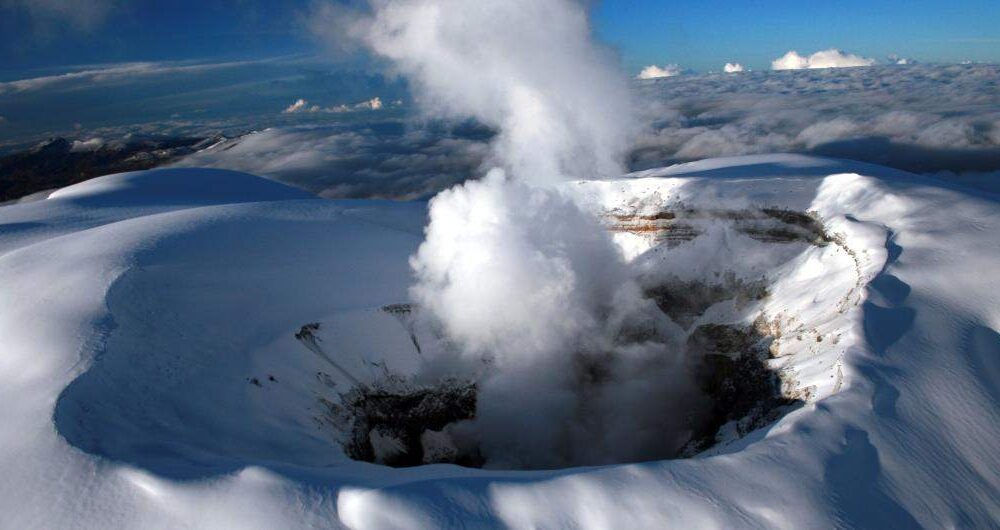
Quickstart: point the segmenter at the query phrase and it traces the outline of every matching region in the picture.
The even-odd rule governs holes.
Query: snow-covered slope
[[[786,391],[806,403],[775,423],[689,459],[553,471],[492,471],[440,465],[395,469],[347,460],[323,423],[318,398],[343,379],[294,337],[304,323],[323,322],[319,337],[358,375],[378,360],[404,372],[414,359],[409,331],[384,306],[408,301],[409,257],[422,241],[426,204],[370,201],[326,201],[250,175],[212,170],[174,169],[107,176],[57,191],[46,200],[0,207],[0,470],[0,528],[201,528],[634,527],[989,527],[1000,523],[1000,274],[999,199],[874,166],[798,156],[776,155],[711,160],[640,173],[617,180],[569,184],[566,189],[605,215],[640,216],[661,210],[731,212],[760,207],[816,213],[836,243],[753,255],[746,241],[714,232],[710,222],[701,238],[668,248],[634,230],[615,235],[627,256],[684,276],[719,260],[770,277],[770,294],[759,306],[775,339],[770,367],[781,372]]]

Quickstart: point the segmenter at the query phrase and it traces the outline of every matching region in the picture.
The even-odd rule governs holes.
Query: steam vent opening
[[[624,255],[640,293],[640,309],[624,317],[607,313],[605,326],[614,331],[609,342],[566,354],[570,361],[499,376],[490,356],[458,363],[443,330],[412,304],[385,305],[378,313],[406,337],[398,341],[406,359],[350,360],[338,355],[323,339],[326,324],[318,322],[302,326],[295,338],[327,362],[327,368],[314,374],[326,389],[318,398],[314,421],[351,459],[395,467],[444,463],[496,469],[543,469],[685,458],[720,450],[751,432],[769,426],[818,392],[796,378],[794,354],[836,344],[840,336],[822,329],[826,322],[859,300],[860,282],[854,253],[811,213],[772,208],[716,209],[679,208],[623,208],[604,212],[604,225]],[[826,274],[845,291],[834,307],[804,309],[782,306],[782,292],[802,291]]]

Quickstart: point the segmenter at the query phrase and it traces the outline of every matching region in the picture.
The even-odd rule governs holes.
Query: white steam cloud
[[[724,66],[724,73],[735,73],[744,72],[745,70],[743,65],[739,63],[726,63]]]
[[[643,460],[673,455],[690,439],[686,416],[704,411],[705,402],[690,377],[681,346],[663,338],[671,336],[656,305],[642,295],[620,253],[596,218],[556,190],[508,180],[496,169],[480,181],[472,181],[439,194],[432,200],[427,238],[412,261],[419,283],[411,290],[415,301],[442,325],[449,340],[458,345],[464,373],[483,373],[483,360],[489,368],[481,382],[476,420],[451,431],[460,446],[479,446],[490,467],[535,468]],[[657,340],[624,343],[619,339],[638,327],[657,330]],[[605,381],[593,382],[594,371],[609,373]]]
[[[783,56],[772,61],[772,70],[790,70],[872,66],[877,62],[875,60],[851,54],[835,49],[820,51],[806,57],[801,56],[795,51],[789,51]]]
[[[442,318],[451,335],[476,355],[495,355],[501,363],[532,363],[538,354],[556,354],[576,338],[589,336],[597,321],[588,309],[599,306],[613,296],[612,286],[625,277],[619,255],[594,218],[582,212],[568,199],[545,188],[530,187],[518,182],[505,182],[502,173],[494,170],[483,181],[474,181],[443,192],[434,198],[431,208],[432,223],[426,241],[412,262],[420,282],[412,291],[422,306]]]
[[[610,53],[591,42],[587,12],[573,0],[493,0],[471,3],[459,0],[372,0],[373,16],[356,26],[371,49],[392,61],[398,72],[410,79],[419,106],[436,117],[474,118],[501,131],[494,145],[495,163],[515,177],[535,183],[558,182],[568,177],[583,178],[618,174],[621,158],[632,134],[627,80],[619,75]]]
[[[475,444],[493,467],[546,467],[667,456],[688,440],[681,414],[663,409],[690,406],[682,396],[697,400],[678,348],[668,348],[664,341],[621,343],[620,338],[633,320],[650,321],[656,305],[643,297],[619,251],[598,220],[555,185],[571,179],[618,175],[634,131],[628,82],[605,50],[592,42],[587,14],[582,4],[569,0],[372,0],[372,14],[355,25],[356,35],[410,80],[418,105],[432,117],[476,119],[499,131],[492,144],[487,177],[442,192],[431,201],[426,240],[410,262],[418,280],[411,293],[423,313],[447,339],[428,369],[477,376],[480,391],[476,419],[451,430],[458,444]],[[610,375],[597,384],[586,373],[598,365]]]
[[[662,67],[655,65],[649,65],[642,69],[636,78],[642,80],[663,78],[676,76],[680,74],[681,70],[678,64],[669,64]]]

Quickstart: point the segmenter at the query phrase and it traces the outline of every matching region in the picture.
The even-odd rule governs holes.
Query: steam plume
[[[498,129],[486,178],[445,191],[432,200],[426,240],[411,261],[417,280],[411,295],[459,351],[459,364],[489,366],[481,380],[476,420],[453,429],[453,436],[479,445],[492,466],[545,467],[661,456],[687,439],[679,423],[663,407],[682,407],[683,399],[667,399],[676,392],[691,392],[682,361],[663,340],[622,344],[618,339],[635,320],[647,322],[655,306],[641,296],[617,247],[592,213],[584,211],[556,185],[569,179],[616,176],[634,131],[627,79],[606,51],[592,41],[585,8],[572,0],[371,0],[371,15],[355,26],[355,31],[374,52],[390,60],[396,70],[410,80],[415,99],[425,113],[435,117],[475,119]],[[607,371],[609,379],[594,383],[591,371]],[[660,404],[639,403],[652,397]]]
[[[609,52],[592,43],[586,10],[573,0],[487,0],[472,2],[460,0],[372,0],[374,15],[363,25],[364,39],[373,51],[391,60],[397,70],[410,80],[422,110],[436,117],[474,118],[501,130],[494,146],[494,164],[519,179],[533,183],[551,183],[571,178],[586,178],[619,174],[621,157],[628,145],[632,130],[627,80],[619,73]]]

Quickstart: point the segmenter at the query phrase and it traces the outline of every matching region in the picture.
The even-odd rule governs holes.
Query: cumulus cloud
[[[796,51],[789,51],[783,56],[772,61],[771,65],[773,70],[796,70],[808,68],[810,63],[808,58],[800,56]]]
[[[772,61],[772,70],[787,70],[833,68],[869,66],[876,64],[875,60],[851,54],[835,49],[830,49],[817,52],[804,58],[795,51],[789,51],[783,56]]]
[[[669,64],[662,67],[655,65],[649,65],[642,69],[636,78],[641,80],[671,77],[679,75],[681,71],[679,65],[673,64]]]
[[[375,97],[365,101],[351,105],[343,104],[332,107],[322,107],[318,105],[310,105],[305,99],[299,98],[282,112],[286,114],[307,113],[317,113],[321,112],[332,113],[343,113],[355,111],[370,110],[378,110],[383,109],[384,105],[379,97]]]
[[[743,72],[744,68],[742,64],[738,63],[726,63],[724,66],[724,73],[734,73]]]
[[[303,112],[316,112],[320,110],[320,106],[309,106],[307,101],[300,98],[286,108],[283,112],[289,114]]]
[[[378,110],[383,108],[383,103],[379,97],[375,97],[367,101],[356,104],[355,108],[361,109],[374,110]]]

